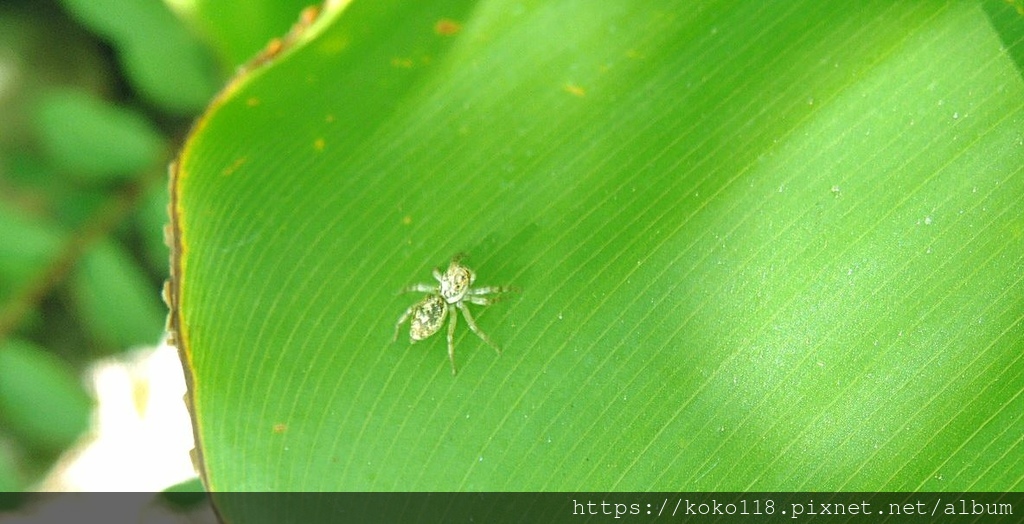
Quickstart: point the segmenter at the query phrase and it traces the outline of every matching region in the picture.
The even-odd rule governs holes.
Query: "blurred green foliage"
[[[163,238],[168,199],[166,167],[193,120],[231,74],[271,38],[286,31],[306,3],[274,2],[272,8],[251,2],[213,1],[174,10],[162,0],[17,0],[0,3],[0,492],[29,489],[88,427],[93,401],[82,380],[83,370],[97,358],[160,342],[166,310],[158,298],[170,256]],[[244,5],[248,19],[237,19],[238,5]]]
[[[78,379],[67,364],[43,349],[24,341],[9,341],[0,346],[0,409],[4,414],[8,429],[18,438],[32,446],[34,451],[57,452],[72,444],[89,420],[90,399],[80,386]]]
[[[34,120],[44,153],[52,162],[54,166],[70,175],[78,175],[86,182],[104,182],[133,175],[158,163],[165,155],[164,139],[142,114],[128,109],[111,105],[79,91],[59,91],[45,94],[41,99]]]
[[[193,114],[204,106],[221,82],[211,56],[196,36],[189,32],[175,17],[168,7],[159,0],[63,0],[63,6],[84,25],[103,37],[115,48],[127,78],[139,93],[166,111],[187,115]]]

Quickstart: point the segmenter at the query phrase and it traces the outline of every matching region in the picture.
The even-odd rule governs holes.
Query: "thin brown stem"
[[[13,331],[19,327],[26,314],[33,310],[54,288],[64,281],[67,275],[85,252],[101,239],[105,237],[133,211],[137,208],[140,200],[147,191],[162,180],[162,171],[146,175],[116,192],[76,231],[71,235],[54,258],[15,292],[11,298],[0,306],[0,341],[5,340]]]

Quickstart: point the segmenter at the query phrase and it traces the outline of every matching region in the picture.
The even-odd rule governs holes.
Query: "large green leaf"
[[[274,60],[238,79],[209,109],[182,152],[173,188],[177,252],[173,293],[206,484],[213,490],[1020,490],[1024,421],[1024,217],[1024,83],[1018,63],[1024,24],[1012,5],[969,2],[636,2],[464,0],[413,2],[355,0],[342,10],[330,10]],[[510,284],[521,291],[476,314],[478,324],[505,349],[500,358],[461,324],[455,340],[459,375],[450,375],[443,334],[414,345],[390,342],[395,319],[419,297],[395,293],[465,251],[481,285]]]

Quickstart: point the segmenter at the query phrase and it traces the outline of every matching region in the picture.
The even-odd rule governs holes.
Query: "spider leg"
[[[487,297],[467,295],[462,300],[478,305],[485,306],[490,305],[499,300],[497,297]]]
[[[399,294],[414,292],[433,293],[437,291],[437,286],[423,283],[408,286],[400,290]]]
[[[450,361],[453,375],[457,374],[454,356],[454,335],[458,316],[454,312],[451,316],[447,333],[448,354]]]
[[[391,342],[393,343],[397,340],[401,326],[408,320],[416,306],[416,303],[406,309],[399,319],[395,325],[394,334]]]
[[[433,268],[432,273],[435,279],[439,282],[441,282],[443,278],[442,274],[438,268]]]
[[[476,296],[505,293],[514,291],[513,288],[505,286],[488,286],[486,287],[472,288],[467,291],[467,295]]]
[[[486,306],[504,299],[501,294],[518,291],[515,288],[503,286],[490,286],[492,287],[470,288],[462,300],[478,305]]]
[[[468,309],[461,301],[455,304],[462,312],[465,319],[471,330],[486,343],[496,350],[499,356],[501,354],[501,350],[484,332],[480,330]],[[456,318],[456,316],[453,312],[452,319]]]

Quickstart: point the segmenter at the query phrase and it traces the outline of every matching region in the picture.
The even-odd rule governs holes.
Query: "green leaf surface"
[[[177,250],[173,293],[207,488],[216,490],[1020,490],[1024,484],[1024,263],[1024,78],[1012,55],[1024,36],[1021,15],[971,2],[789,2],[776,5],[662,0],[643,2],[460,0],[420,2],[356,1],[326,17],[271,63],[237,80],[203,117],[182,153],[173,188]],[[458,376],[450,374],[443,334],[418,343],[390,342],[395,320],[419,296],[395,294],[461,251],[478,274],[477,285],[513,285],[520,291],[487,309],[471,305],[479,326],[505,350],[499,358],[461,323],[455,337]]]
[[[92,405],[91,400],[69,366],[47,352],[29,343],[16,340],[8,340],[0,344],[0,419],[6,432],[10,431],[22,441],[24,445],[41,452],[57,452],[69,446],[88,426]]]
[[[36,118],[36,126],[43,148],[56,167],[87,180],[102,181],[130,177],[156,165],[164,155],[165,148],[162,137],[142,115],[128,109],[108,104],[85,93],[74,91],[59,91],[48,94],[40,100]]]

